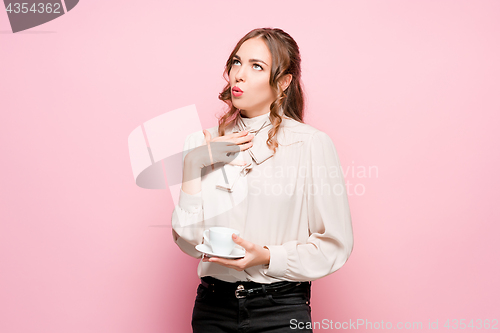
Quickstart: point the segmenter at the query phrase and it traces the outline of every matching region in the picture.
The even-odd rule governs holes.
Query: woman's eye
[[[263,67],[261,65],[255,64],[252,66],[256,66],[260,68],[260,70],[263,70]],[[239,64],[239,60],[235,59],[233,59],[232,64],[235,65],[237,61]]]

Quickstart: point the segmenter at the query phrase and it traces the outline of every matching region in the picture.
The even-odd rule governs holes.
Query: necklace
[[[268,125],[267,122],[266,122],[264,123],[263,123],[261,127],[257,130],[251,129],[248,131],[251,132],[255,133],[255,137],[263,128],[265,128],[271,125],[270,122]],[[243,125],[244,124],[246,128],[247,126],[243,121]]]

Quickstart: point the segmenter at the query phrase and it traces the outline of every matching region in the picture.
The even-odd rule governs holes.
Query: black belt
[[[238,298],[242,298],[252,296],[270,294],[281,293],[292,289],[300,285],[303,285],[305,289],[310,288],[311,283],[309,281],[303,282],[295,282],[285,281],[268,284],[261,284],[253,282],[248,282],[242,281],[233,283],[220,280],[208,276],[201,278],[201,284],[214,292],[219,292],[227,294],[234,294]]]

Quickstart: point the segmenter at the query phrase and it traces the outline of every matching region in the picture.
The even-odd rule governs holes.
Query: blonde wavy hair
[[[273,102],[270,107],[270,120],[273,127],[269,132],[266,143],[275,153],[278,146],[276,138],[282,119],[281,114],[293,119],[299,122],[303,123],[304,104],[304,97],[301,78],[301,59],[298,45],[295,41],[289,34],[278,28],[259,28],[251,31],[244,36],[237,44],[227,60],[223,76],[227,83],[220,94],[218,98],[228,105],[229,109],[218,119],[218,130],[219,136],[224,136],[227,127],[232,126],[240,110],[232,106],[231,93],[231,86],[229,80],[229,74],[231,70],[234,57],[243,43],[247,40],[253,38],[262,38],[265,42],[272,56],[272,65],[269,83],[272,88],[278,97]],[[292,79],[288,87],[283,91],[279,83],[283,77],[288,74],[292,74]]]

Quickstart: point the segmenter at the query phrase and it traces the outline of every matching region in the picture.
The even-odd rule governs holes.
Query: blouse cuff
[[[178,204],[181,209],[190,213],[199,213],[202,207],[202,200],[201,191],[194,195],[184,192],[181,187],[179,199],[179,204]]]
[[[285,274],[287,266],[287,260],[288,256],[285,247],[280,245],[267,245],[266,248],[268,248],[270,252],[270,259],[269,268],[263,273],[269,276],[276,277],[283,277]]]

